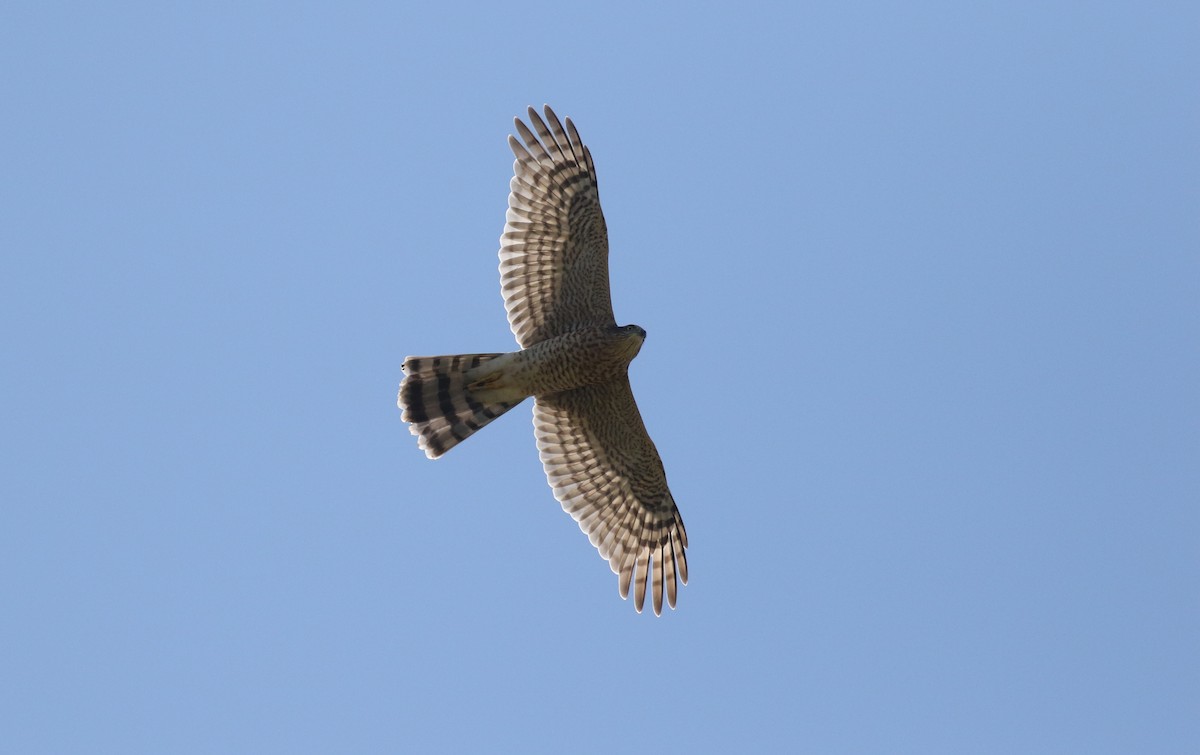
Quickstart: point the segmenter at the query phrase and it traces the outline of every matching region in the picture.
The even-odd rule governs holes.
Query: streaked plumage
[[[601,209],[592,157],[569,118],[563,124],[547,105],[544,119],[529,107],[530,128],[515,118],[519,139],[509,136],[509,144],[516,158],[500,252],[501,285],[509,322],[521,350],[509,353],[406,358],[398,402],[420,446],[431,459],[439,456],[529,396],[534,396],[534,427],[541,460],[555,496],[618,575],[620,596],[627,597],[632,585],[636,610],[642,610],[649,581],[655,614],[661,614],[664,593],[671,608],[676,605],[677,579],[687,584],[686,531],[668,486],[661,459],[643,424],[626,374],[646,335],[639,326],[616,326],[609,291],[607,230]]]

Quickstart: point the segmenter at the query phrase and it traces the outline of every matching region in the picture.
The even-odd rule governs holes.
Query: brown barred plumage
[[[499,354],[473,354],[435,357],[408,357],[404,364],[405,378],[401,385],[398,398],[403,420],[411,423],[410,429],[418,438],[418,445],[431,458],[437,458],[512,407],[516,403],[496,402],[482,402],[472,396],[466,385],[465,376],[469,370],[502,355]]]
[[[508,137],[516,159],[500,252],[501,286],[510,325],[522,350],[510,353],[407,358],[398,401],[422,449],[434,459],[518,403],[533,394],[535,433],[543,466],[555,495],[618,576],[619,593],[626,598],[632,585],[636,610],[642,612],[649,582],[655,615],[661,614],[664,597],[675,608],[678,580],[687,583],[687,532],[668,487],[661,459],[643,424],[626,373],[646,334],[638,325],[616,326],[609,291],[607,234],[592,157],[569,118],[564,125],[547,105],[544,120],[532,107],[527,110],[532,129],[518,119],[514,122],[521,138]]]

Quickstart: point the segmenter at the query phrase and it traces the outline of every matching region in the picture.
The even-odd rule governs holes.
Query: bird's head
[[[616,326],[616,334],[621,340],[628,352],[628,357],[630,360],[637,355],[646,337],[646,331],[638,325]]]

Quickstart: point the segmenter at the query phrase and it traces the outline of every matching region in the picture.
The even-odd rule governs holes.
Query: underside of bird
[[[570,119],[561,122],[547,105],[543,116],[529,107],[529,125],[515,119],[517,135],[508,137],[515,160],[499,254],[500,283],[508,320],[520,351],[406,358],[398,403],[421,449],[431,458],[439,457],[526,398],[534,396],[534,433],[541,462],[554,495],[617,575],[621,597],[633,594],[635,608],[641,613],[649,590],[655,615],[661,615],[664,599],[674,609],[678,582],[687,583],[687,532],[668,485],[662,461],[645,427],[629,382],[628,369],[647,333],[636,325],[617,326],[609,289],[607,225],[601,209],[593,159]]]

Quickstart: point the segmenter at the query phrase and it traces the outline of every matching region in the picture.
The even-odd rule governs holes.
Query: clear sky
[[[633,4],[5,3],[0,12],[0,313],[4,348],[0,508],[0,735],[12,753],[443,752],[1180,753],[1200,750],[1200,7],[1193,3],[1006,2]],[[511,172],[511,117],[545,101],[574,120],[594,155],[610,234],[615,313],[650,333],[630,377],[689,530],[691,580],[668,615],[636,614],[609,570],[547,488],[524,404],[436,463],[423,457],[394,405],[405,355],[514,349],[499,293],[496,256]]]

